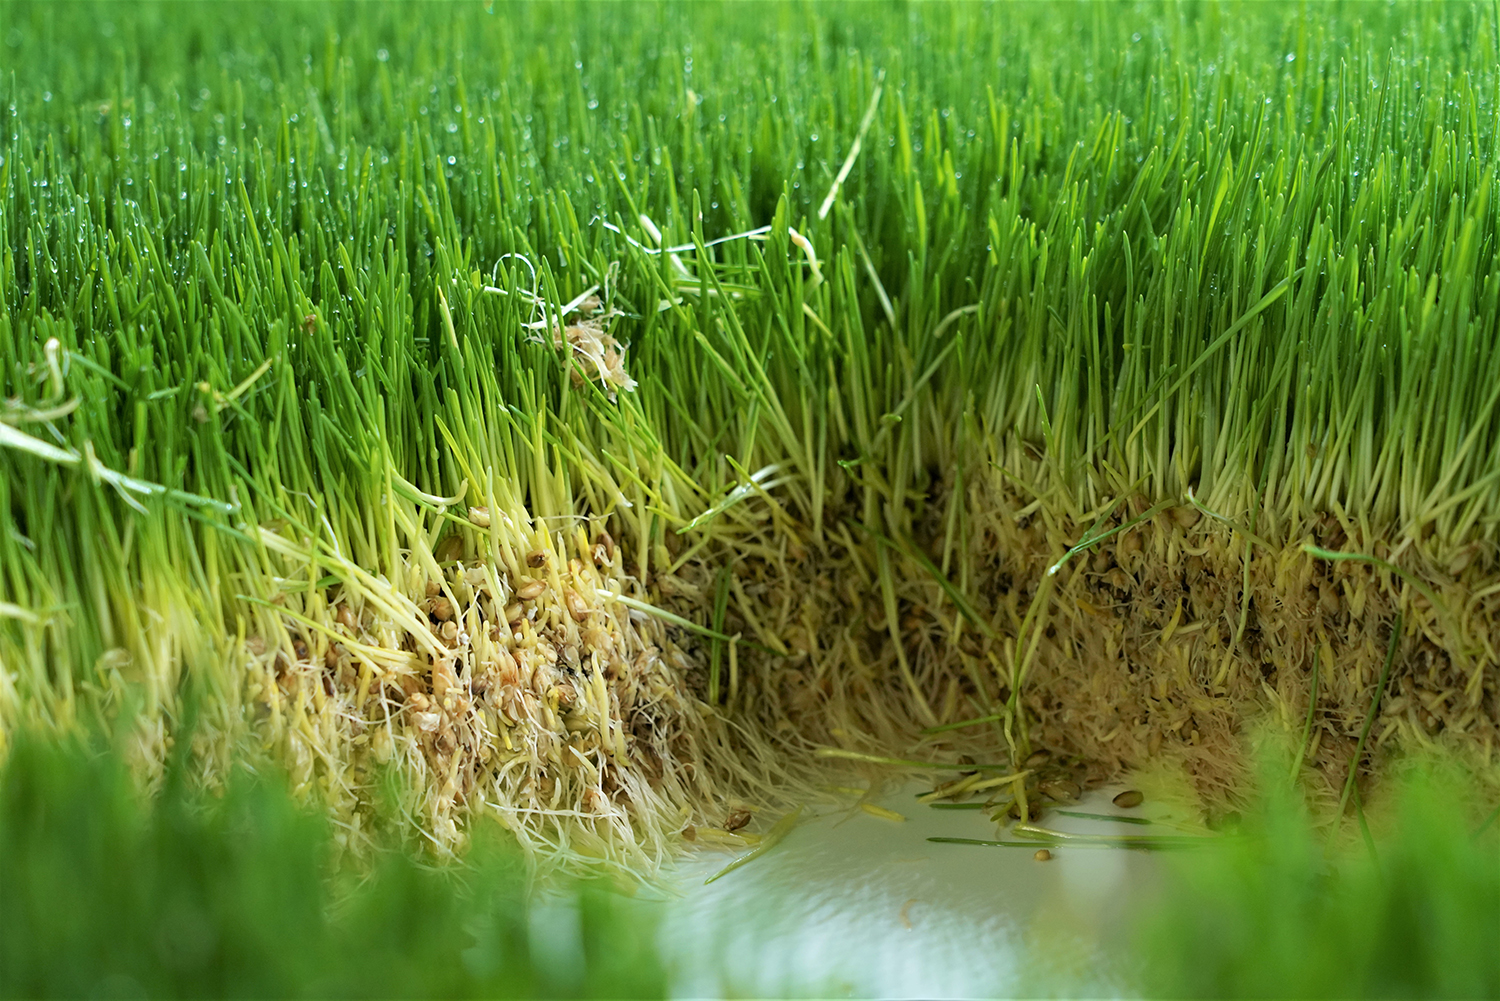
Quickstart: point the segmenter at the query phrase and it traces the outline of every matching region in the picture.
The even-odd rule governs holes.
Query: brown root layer
[[[772,782],[764,745],[730,724],[693,694],[702,673],[692,632],[618,598],[635,587],[622,550],[603,529],[554,535],[529,526],[496,550],[467,530],[449,534],[424,557],[415,551],[395,584],[348,567],[345,583],[286,596],[266,609],[259,632],[242,640],[240,651],[251,734],[289,772],[295,792],[326,806],[341,831],[339,841],[356,850],[378,826],[391,827],[442,855],[462,850],[475,823],[498,821],[543,865],[576,869],[600,865],[648,876],[681,848],[684,826],[721,822],[728,802],[760,803]],[[308,555],[283,545],[279,555],[283,577],[308,579]],[[507,524],[527,524],[519,511]]]
[[[551,532],[517,505],[504,515],[474,508],[460,529],[416,506],[405,511],[400,563],[379,573],[327,547],[317,551],[285,529],[261,528],[273,598],[259,602],[229,651],[243,696],[227,695],[218,733],[195,733],[209,772],[248,735],[286,768],[299,792],[326,805],[353,849],[390,818],[440,853],[461,849],[475,823],[499,820],[538,861],[575,868],[603,864],[648,876],[684,845],[684,830],[720,828],[747,807],[758,815],[817,796],[815,749],[830,747],[933,761],[1023,761],[1043,749],[1072,769],[1066,780],[1095,785],[1147,766],[1180,765],[1210,811],[1233,809],[1249,778],[1248,733],[1267,721],[1301,747],[1302,770],[1324,800],[1335,800],[1351,768],[1368,782],[1400,755],[1439,748],[1463,758],[1495,785],[1500,709],[1496,672],[1500,577],[1485,544],[1432,553],[1417,539],[1397,545],[1333,516],[1252,536],[1190,506],[1130,502],[1088,518],[1056,511],[996,480],[969,488],[963,517],[918,517],[909,536],[829,515],[821,537],[770,509],[738,508],[711,547],[668,534],[648,552],[610,519],[571,519],[568,532]],[[1379,558],[1382,565],[1310,554],[1306,544]],[[1388,682],[1371,718],[1393,631],[1397,631]],[[1062,559],[1082,536],[1125,528]]]
[[[1257,542],[1187,504],[1167,508],[1069,558],[1049,581],[1049,569],[1091,528],[1100,534],[1147,511],[1146,501],[1132,502],[1098,526],[1048,513],[999,488],[973,491],[969,506],[985,513],[966,560],[955,554],[937,525],[923,538],[884,541],[890,572],[882,577],[876,545],[829,546],[826,559],[740,561],[735,572],[748,616],[731,603],[725,630],[783,641],[784,656],[752,655],[756,685],[744,711],[807,742],[951,760],[957,753],[1026,755],[1040,748],[1087,762],[1086,778],[1096,784],[1162,762],[1183,767],[1210,812],[1235,805],[1252,769],[1247,737],[1266,722],[1302,749],[1302,774],[1325,799],[1338,797],[1372,708],[1393,631],[1400,624],[1391,671],[1355,772],[1366,782],[1397,757],[1442,748],[1494,779],[1500,712],[1495,638],[1500,636],[1500,577],[1481,543],[1436,556],[1414,541],[1398,548],[1330,515]],[[1401,573],[1362,561],[1326,559],[1303,550],[1307,545],[1380,557]],[[933,733],[941,725],[1008,714],[1007,719]],[[961,609],[951,592],[968,595]]]

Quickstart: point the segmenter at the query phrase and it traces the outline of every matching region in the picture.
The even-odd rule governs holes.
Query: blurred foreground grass
[[[525,871],[511,846],[481,839],[465,863],[431,868],[404,851],[388,852],[358,873],[338,860],[326,821],[292,804],[280,779],[238,771],[220,798],[192,791],[180,761],[172,763],[157,797],[142,798],[117,754],[86,745],[20,739],[0,771],[0,997],[661,997],[665,985],[651,945],[651,929],[626,913],[621,898],[590,884],[574,888],[545,926],[533,920],[537,904],[526,895]]]
[[[668,976],[640,910],[593,884],[576,886],[541,920],[514,847],[480,836],[465,863],[433,868],[409,851],[392,851],[359,868],[341,859],[326,820],[293,804],[280,777],[240,770],[219,797],[195,791],[179,759],[171,761],[159,792],[144,798],[115,751],[85,744],[21,739],[0,771],[0,997],[659,997],[668,994]],[[1500,823],[1466,795],[1463,780],[1413,770],[1414,776],[1371,811],[1369,839],[1315,827],[1288,786],[1265,781],[1263,800],[1218,847],[1171,857],[1159,892],[1141,904],[1136,932],[1116,955],[1120,976],[1146,997],[1500,997]],[[758,910],[746,900],[745,921],[776,922],[778,916]],[[1028,985],[1038,991],[1065,990],[1065,979]]]
[[[1438,769],[1415,771],[1369,822],[1373,829],[1340,841],[1338,833],[1313,828],[1298,798],[1284,783],[1263,782],[1265,799],[1223,848],[1174,858],[1158,899],[1148,906],[1131,958],[1144,994],[1153,997],[1479,998],[1500,996],[1500,836],[1494,813],[1479,809],[1471,796],[1472,783]]]

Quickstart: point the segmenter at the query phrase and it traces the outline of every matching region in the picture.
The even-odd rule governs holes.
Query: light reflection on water
[[[676,996],[951,998],[1052,994],[1107,996],[1129,993],[1124,978],[1105,961],[1099,943],[1128,932],[1129,903],[1153,883],[1154,859],[1141,852],[1102,848],[1052,848],[1052,861],[1035,861],[1033,850],[930,843],[927,836],[995,838],[995,826],[976,811],[940,811],[915,803],[913,796],[925,788],[911,784],[877,801],[909,818],[902,824],[856,811],[833,811],[804,821],[773,851],[706,887],[702,882],[734,856],[710,851],[682,865],[677,876],[681,897],[650,906],[660,915],[659,941]],[[1140,834],[1134,829],[1053,815],[1048,824],[1062,830]],[[1111,792],[1087,795],[1077,809],[1108,814]]]

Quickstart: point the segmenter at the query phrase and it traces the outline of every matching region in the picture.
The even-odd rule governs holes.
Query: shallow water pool
[[[1146,852],[1098,847],[1053,847],[1051,861],[1036,861],[1033,848],[1001,848],[928,842],[931,835],[995,839],[997,828],[978,811],[933,809],[914,800],[931,787],[911,784],[889,792],[875,802],[908,818],[900,823],[853,809],[827,810],[804,818],[778,847],[709,885],[702,883],[736,856],[710,850],[682,864],[672,876],[679,897],[644,904],[660,919],[659,941],[676,996],[951,998],[1059,993],[1101,996],[1128,994],[1128,979],[1106,959],[1100,943],[1129,934],[1130,902],[1153,885],[1158,859]],[[1056,830],[1139,835],[1141,827],[1053,815],[1046,822]],[[1113,814],[1112,789],[1088,794],[1070,810]]]

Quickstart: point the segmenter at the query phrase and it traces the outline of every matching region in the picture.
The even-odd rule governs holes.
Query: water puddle
[[[675,997],[802,997],[961,998],[1059,992],[1103,997],[1129,991],[1104,959],[1098,943],[1127,932],[1131,901],[1153,885],[1158,859],[1146,852],[1096,847],[1052,847],[1050,861],[1034,859],[1035,848],[1005,848],[928,842],[934,836],[995,839],[996,826],[976,810],[935,810],[914,800],[929,787],[913,784],[885,794],[877,803],[908,818],[902,823],[850,809],[808,816],[773,850],[707,886],[702,882],[736,856],[709,850],[681,865],[673,877],[681,896],[648,904],[660,920],[659,940]],[[1141,827],[1052,814],[1046,823],[1056,829],[1085,833],[1141,834]],[[1102,814],[1116,813],[1109,790],[1088,794],[1070,810]]]

